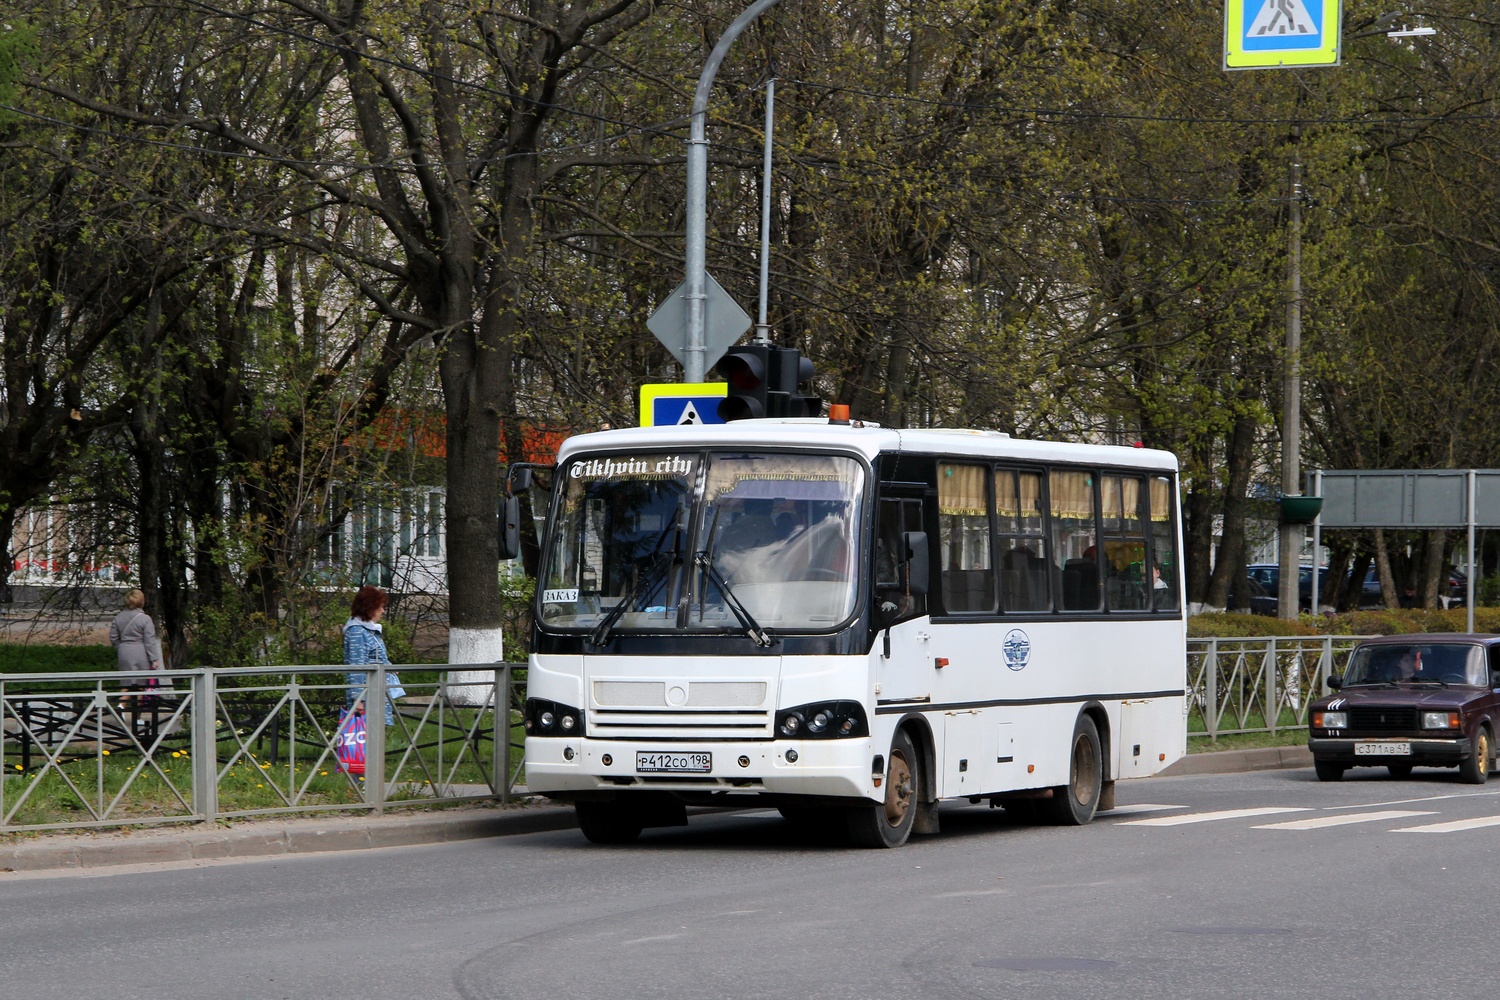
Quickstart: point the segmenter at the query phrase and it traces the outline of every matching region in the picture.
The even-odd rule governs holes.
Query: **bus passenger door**
[[[873,654],[876,660],[877,704],[921,704],[931,701],[934,675],[927,593],[914,593],[905,557],[908,533],[924,532],[923,499],[917,496],[882,497],[879,505],[874,566]]]

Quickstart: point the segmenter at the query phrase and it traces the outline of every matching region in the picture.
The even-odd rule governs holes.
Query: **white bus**
[[[594,843],[632,842],[645,827],[684,824],[686,804],[773,805],[794,822],[838,824],[859,845],[895,848],[913,832],[937,832],[939,799],[962,799],[1081,825],[1112,806],[1115,780],[1157,773],[1184,754],[1186,661],[1175,456],[1155,450],[1015,440],[997,432],[892,429],[814,419],[606,431],[574,437],[561,447],[544,541],[525,706],[525,773],[528,790],[575,803],[582,832]]]

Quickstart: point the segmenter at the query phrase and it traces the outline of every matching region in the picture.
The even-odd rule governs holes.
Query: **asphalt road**
[[[1024,827],[983,806],[944,810],[944,832],[891,852],[850,850],[798,830],[768,811],[698,817],[686,828],[649,832],[632,848],[594,848],[574,830],[440,845],[231,862],[0,876],[0,997],[471,998],[752,998],[1349,997],[1476,996],[1488,992],[1496,965],[1496,844],[1500,834],[1500,786],[1464,786],[1450,772],[1422,771],[1406,782],[1366,769],[1337,784],[1319,784],[1308,769],[1122,782],[1119,810],[1085,828]]]

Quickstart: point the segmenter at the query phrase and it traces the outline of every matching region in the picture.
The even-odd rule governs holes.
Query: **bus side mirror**
[[[506,484],[506,494],[512,495],[529,491],[532,486],[532,471],[530,467],[522,466],[512,466],[508,473]]]
[[[1330,675],[1327,680],[1327,686],[1332,690],[1336,691],[1341,689],[1343,685],[1343,680],[1342,675]]]
[[[927,536],[925,532],[904,532],[902,536],[907,592],[913,596],[923,596],[929,593],[929,560]]]
[[[499,530],[499,559],[510,560],[518,557],[521,549],[520,540],[520,511],[519,498],[513,495],[502,498],[500,509]]]

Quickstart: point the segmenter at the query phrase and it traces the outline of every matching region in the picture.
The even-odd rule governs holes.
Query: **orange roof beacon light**
[[[830,424],[841,424],[846,425],[850,423],[850,409],[848,404],[836,404],[830,404],[828,419]]]

